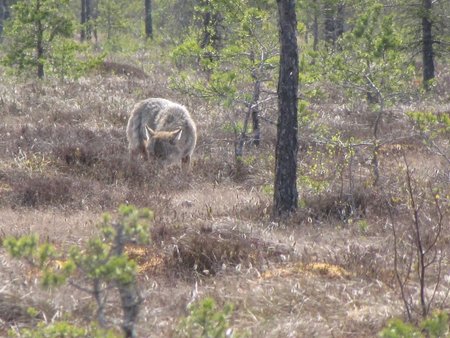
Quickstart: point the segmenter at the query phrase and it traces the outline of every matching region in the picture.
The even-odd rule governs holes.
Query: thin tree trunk
[[[137,287],[136,282],[122,285],[119,287],[119,291],[121,300],[121,305],[124,313],[123,318],[122,328],[125,334],[125,338],[132,338],[137,337],[135,327],[137,319],[139,313],[140,305],[142,302],[142,298]]]
[[[214,8],[210,0],[200,0],[200,6],[206,8],[202,12],[202,34],[200,43],[200,47],[203,49],[210,45],[215,50],[219,50],[223,47],[224,31],[223,22],[224,18],[223,15]]]
[[[434,62],[433,39],[432,28],[431,14],[432,4],[432,0],[423,0],[422,7],[422,35],[423,43],[422,47],[423,65],[423,85],[426,90],[429,90],[429,84],[430,80],[434,79],[435,75]]]
[[[86,32],[86,38],[87,40],[91,40],[92,32],[92,28],[91,21],[93,14],[92,16],[93,11],[93,7],[92,0],[85,0],[86,2],[86,25],[87,23]]]
[[[99,279],[94,279],[93,284],[93,295],[97,303],[97,315],[96,313],[97,320],[99,324],[102,328],[106,328],[107,323],[106,320],[104,311],[105,305],[104,299],[102,295],[103,291],[101,285],[101,283]]]
[[[314,9],[313,28],[313,50],[316,51],[318,50],[319,36],[319,32],[318,15],[319,17],[318,9],[316,8]]]
[[[344,33],[345,13],[345,4],[343,3],[339,3],[341,4],[338,4],[335,22],[335,41]]]
[[[260,129],[260,121],[259,117],[260,113],[259,103],[261,90],[261,84],[260,75],[263,62],[260,62],[260,66],[252,70],[252,78],[254,82],[253,89],[252,102],[251,100],[250,106],[252,121],[253,137],[251,143],[256,146],[260,146],[260,140],[261,136]],[[252,51],[251,56],[251,60],[254,65],[254,57],[254,53]],[[264,54],[263,54],[260,61],[264,58]]]
[[[153,39],[153,31],[152,12],[152,1],[150,0],[145,0],[145,33],[147,38],[149,38]]]
[[[259,108],[258,104],[259,98],[260,84],[259,80],[255,85],[255,90],[259,91],[258,92],[258,97],[256,101],[254,101],[251,112],[252,114],[252,124],[253,134],[252,143],[255,147],[260,145],[261,137],[260,127],[259,114]]]
[[[334,9],[331,3],[326,3],[325,2],[323,12],[324,10],[324,37],[325,41],[326,41],[333,44],[334,46],[335,38],[335,30],[334,13]]]
[[[7,0],[0,0],[0,39],[3,32],[4,22],[4,21],[8,19],[10,15],[9,8],[9,4]]]
[[[81,41],[85,41],[86,37],[86,24],[87,20],[86,9],[86,0],[81,0],[81,7],[80,20],[81,26],[80,35],[80,39]]]
[[[38,20],[36,30],[37,28],[36,50],[37,71],[37,75],[39,79],[43,79],[44,77],[44,70],[43,57],[44,53],[43,40],[43,31],[42,22]],[[40,11],[40,0],[36,1],[36,12],[39,13]]]
[[[337,39],[341,36],[344,31],[344,23],[345,5],[341,3],[328,2],[324,4],[324,14],[325,18],[324,22],[325,40],[330,43],[334,46],[336,43]]]
[[[92,34],[96,43],[98,42],[97,30],[97,26],[96,21],[98,17],[98,1],[94,0],[89,0],[89,1],[91,5],[91,12],[90,12],[92,20],[91,24],[92,24],[90,28],[92,32]]]
[[[91,28],[90,21],[92,17],[92,1],[90,0],[81,0],[81,6],[80,21],[81,25],[80,38],[81,41],[90,40],[91,38]]]
[[[117,282],[117,285],[120,297],[123,314],[122,330],[124,331],[126,338],[133,338],[137,337],[135,327],[137,321],[141,303],[142,303],[142,298],[135,278],[131,282],[123,283]],[[115,224],[116,233],[114,253],[118,257],[123,254],[125,246],[127,240],[123,224]]]
[[[298,205],[297,178],[298,128],[297,114],[298,108],[298,100],[297,96],[299,67],[298,63],[297,28],[297,21],[295,7],[295,0],[277,0],[279,18],[280,52],[280,64],[278,88],[278,103],[279,113],[277,129],[277,140],[275,156],[274,208],[273,213],[275,217],[284,217],[296,209]]]

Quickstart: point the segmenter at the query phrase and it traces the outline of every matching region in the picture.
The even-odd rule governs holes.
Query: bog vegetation
[[[0,335],[15,337],[238,337],[243,336],[266,337],[444,337],[449,335],[450,245],[450,1],[297,0],[296,4],[299,59],[297,187],[298,207],[287,218],[273,218],[275,154],[278,112],[277,100],[280,45],[278,32],[277,1],[225,0],[114,0],[0,0],[0,222],[1,246]],[[162,168],[151,161],[130,161],[125,127],[134,104],[149,97],[160,97],[184,104],[197,124],[198,138],[188,174],[176,166]]]

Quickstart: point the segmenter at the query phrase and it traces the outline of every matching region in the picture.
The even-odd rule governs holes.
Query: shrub
[[[62,177],[30,177],[22,180],[16,183],[14,189],[16,193],[16,198],[21,206],[36,207],[44,205],[59,205],[68,203],[73,200],[72,191],[73,193],[73,183],[71,179]]]
[[[213,298],[208,297],[200,301],[189,306],[189,315],[180,322],[175,336],[182,337],[202,337],[206,338],[213,337],[227,337],[231,336],[232,329],[231,328],[230,319],[233,313],[233,306],[227,303],[221,310],[217,305]]]
[[[32,338],[60,338],[64,337],[77,338],[116,338],[121,337],[113,331],[101,329],[94,325],[91,325],[87,327],[82,327],[74,325],[64,321],[60,322],[57,322],[47,325],[43,322],[39,323],[36,328],[32,329],[25,328],[20,330],[19,332],[10,331],[8,335],[11,337]]]
[[[406,323],[399,319],[394,319],[389,322],[386,328],[385,328],[380,332],[380,336],[384,338],[404,338],[425,337],[432,338],[447,337],[449,330],[448,314],[444,312],[438,311],[428,318],[422,321],[418,326],[408,323]]]
[[[417,327],[415,327],[411,324],[406,323],[399,319],[394,319],[388,323],[388,326],[382,330],[380,336],[384,338],[409,338],[420,337],[422,336],[420,332]]]
[[[134,328],[142,299],[137,284],[137,274],[136,263],[128,257],[125,251],[127,245],[131,243],[147,243],[149,238],[149,221],[152,217],[152,212],[147,209],[137,209],[131,206],[123,205],[119,207],[119,215],[116,221],[112,221],[109,215],[105,215],[100,226],[101,234],[89,240],[84,251],[78,247],[72,247],[67,255],[62,255],[49,243],[40,244],[39,239],[36,235],[24,236],[20,238],[8,237],[4,240],[3,245],[12,257],[25,259],[32,267],[42,270],[42,284],[47,287],[60,285],[66,283],[78,289],[91,295],[97,304],[97,321],[103,328],[106,324],[105,309],[107,299],[106,294],[112,289],[116,289],[119,293],[123,312],[122,329],[127,337],[136,337]],[[68,335],[72,338],[80,335]],[[64,327],[60,329],[73,329]]]

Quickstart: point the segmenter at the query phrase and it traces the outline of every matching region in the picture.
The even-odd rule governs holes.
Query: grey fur
[[[149,156],[161,161],[165,164],[173,163],[177,161],[181,161],[183,167],[188,167],[190,162],[191,157],[196,145],[197,135],[196,126],[189,113],[184,106],[162,98],[150,98],[137,103],[134,108],[129,119],[127,127],[127,137],[131,159],[135,160],[140,153],[147,160]]]

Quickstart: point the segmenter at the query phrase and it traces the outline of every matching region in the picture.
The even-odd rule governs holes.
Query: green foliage
[[[6,54],[3,59],[3,63],[14,68],[20,73],[29,69],[42,66],[49,59],[50,49],[55,39],[59,37],[72,37],[74,30],[74,24],[68,10],[68,0],[21,0],[11,6],[12,12],[12,18],[6,22],[4,33],[4,42]]]
[[[249,132],[250,118],[252,113],[254,129],[257,129],[262,102],[269,98],[267,92],[275,92],[276,86],[275,82],[279,59],[278,50],[278,32],[275,20],[276,16],[269,10],[273,8],[274,3],[269,1],[263,4],[248,0],[209,0],[199,2],[195,9],[195,17],[197,24],[191,27],[190,32],[181,44],[174,48],[171,55],[173,62],[180,68],[171,76],[169,84],[172,88],[184,94],[200,97],[219,104],[229,110],[233,110],[232,128],[226,128],[233,132],[236,139],[235,156],[236,165],[242,169],[245,140]],[[259,144],[259,130],[254,130],[255,136],[254,145]],[[242,116],[243,123],[238,123],[238,115]]]
[[[57,253],[54,247],[48,243],[39,244],[39,237],[35,235],[23,236],[19,238],[7,237],[2,244],[13,257],[24,259],[32,265],[42,270],[42,282],[45,287],[61,285],[76,271],[83,272],[90,280],[99,279],[106,282],[130,283],[134,278],[136,271],[136,263],[128,259],[125,253],[118,253],[114,252],[117,246],[119,232],[123,233],[122,246],[125,242],[142,243],[149,243],[149,221],[154,216],[149,209],[137,209],[132,206],[122,205],[119,209],[119,218],[115,224],[120,224],[119,227],[111,225],[110,215],[104,215],[103,221],[100,225],[101,237],[90,239],[84,249],[75,246],[70,248],[67,260],[58,261],[65,255]],[[60,264],[50,264],[56,261]]]
[[[312,99],[319,99],[324,96],[323,90],[318,85],[323,77],[323,72],[325,60],[320,59],[322,55],[318,52],[310,49],[305,48],[299,56],[299,82],[302,87],[302,93],[305,98]]]
[[[65,338],[63,337],[72,338],[117,338],[121,336],[117,334],[114,331],[101,329],[95,325],[91,325],[87,327],[80,327],[63,321],[61,322],[56,322],[48,325],[42,322],[37,325],[37,327],[32,329],[24,328],[17,332],[10,330],[8,337],[34,338]]]
[[[430,112],[422,112],[414,111],[407,114],[410,119],[416,124],[420,131],[428,133],[428,132],[432,132],[432,137],[442,133],[450,133],[450,114],[437,114]]]
[[[311,161],[306,165],[301,167],[298,179],[298,184],[302,189],[313,192],[315,194],[322,193],[328,190],[335,177],[339,175],[343,175],[344,170],[347,169],[351,161],[355,154],[355,150],[353,146],[354,139],[350,138],[346,140],[339,134],[332,135],[327,131],[319,131],[323,132],[323,136],[327,141],[324,146],[326,150],[318,152],[314,147],[308,147],[306,156]]]
[[[113,224],[109,215],[105,214],[100,225],[101,236],[97,238],[91,238],[88,242],[86,248],[72,247],[69,252],[69,258],[61,270],[55,271],[55,279],[56,281],[67,276],[67,272],[72,272],[73,267],[85,273],[91,281],[100,280],[106,282],[117,282],[121,284],[127,284],[133,282],[136,274],[136,263],[128,258],[125,253],[116,251],[119,246],[123,246],[130,241],[134,243],[148,243],[149,239],[149,221],[153,216],[152,212],[147,209],[136,209],[135,207],[127,205],[121,205],[119,208],[119,217]]]
[[[139,298],[135,287],[137,271],[137,266],[135,262],[129,259],[126,253],[126,247],[127,243],[140,244],[149,243],[149,224],[154,214],[148,209],[138,209],[129,205],[120,205],[117,219],[113,222],[110,215],[105,214],[101,223],[99,236],[89,239],[85,248],[74,246],[70,249],[68,254],[57,253],[54,247],[47,243],[39,244],[39,239],[37,235],[24,236],[19,238],[9,237],[4,240],[3,245],[13,257],[25,259],[31,265],[41,270],[41,281],[44,287],[59,286],[70,280],[70,284],[92,295],[97,302],[99,308],[98,319],[101,325],[103,320],[103,312],[105,298],[100,295],[114,287],[128,296]],[[91,289],[79,284],[78,280],[80,276],[91,285]],[[138,299],[133,299],[134,304],[126,304],[127,308],[123,308],[124,313],[131,310],[127,307],[139,305]]]
[[[369,223],[365,220],[358,220],[356,223],[356,224],[361,232],[364,233],[366,233],[369,227]]]
[[[303,100],[298,100],[298,122],[301,127],[311,127],[312,124],[317,115],[312,111],[308,109],[308,107],[309,103],[307,101]]]
[[[14,258],[25,259],[32,265],[45,270],[49,260],[57,258],[57,255],[54,247],[48,243],[39,244],[39,237],[36,235],[31,235],[27,236],[23,236],[19,238],[12,237],[8,237],[4,239],[3,245],[6,249]]]
[[[223,307],[223,309],[219,309],[214,299],[209,297],[208,297],[198,302],[190,305],[189,310],[189,315],[179,323],[176,334],[177,337],[202,337],[206,338],[213,337],[226,337],[230,336],[231,328],[230,319],[233,313],[233,306],[228,304]]]
[[[171,79],[171,87],[188,94],[204,97],[228,106],[237,102],[250,102],[252,97],[252,85],[256,80],[273,85],[274,72],[277,68],[278,60],[278,45],[276,25],[273,21],[268,11],[252,5],[251,1],[241,0],[215,0],[202,3],[195,7],[198,20],[208,13],[213,16],[218,14],[222,18],[220,23],[211,23],[212,27],[202,27],[193,26],[185,40],[172,51],[171,57],[176,64],[183,68],[189,63],[192,67],[176,73]],[[205,30],[220,29],[213,25],[219,25],[227,28],[226,33],[220,36],[220,44],[204,44],[203,37]]]
[[[399,319],[390,320],[387,326],[380,332],[380,336],[384,338],[414,338],[416,337],[420,338],[425,337],[432,338],[447,337],[449,330],[449,325],[448,314],[442,311],[438,311],[428,318],[422,321],[418,326],[408,323],[406,323]]]
[[[399,319],[394,319],[389,322],[387,327],[381,331],[380,336],[384,338],[413,338],[418,337],[416,338],[423,337],[419,329],[411,324],[406,323]]]
[[[82,250],[78,248],[73,247],[70,252],[69,257],[76,267],[86,273],[88,278],[92,280],[101,280],[107,282],[117,281],[123,283],[128,283],[132,281],[135,275],[136,264],[132,261],[129,261],[125,255],[116,256],[112,251],[112,246],[108,243],[103,242],[99,239],[92,239],[88,242],[86,250]]]
[[[29,317],[36,318],[37,318],[40,312],[39,310],[33,307],[28,307],[27,310],[27,314],[31,316]]]
[[[448,313],[441,311],[436,311],[431,317],[426,319],[421,322],[420,326],[423,331],[427,333],[427,337],[431,338],[448,337],[449,331],[449,322]]]
[[[261,187],[261,191],[266,195],[269,196],[273,196],[274,192],[274,189],[273,184],[266,184]]]
[[[98,2],[98,11],[99,15],[95,22],[95,27],[99,30],[99,34],[104,35],[108,43],[111,43],[113,39],[122,36],[126,36],[128,40],[132,37],[137,38],[143,36],[143,22],[141,13],[143,6],[143,2],[136,0],[104,0]]]
[[[366,7],[361,14],[355,17],[353,30],[346,32],[338,42],[339,48],[329,57],[325,57],[327,64],[326,71],[330,80],[336,83],[343,84],[347,90],[350,96],[357,94],[373,98],[379,103],[380,99],[389,102],[395,99],[395,95],[410,89],[415,67],[408,63],[407,56],[402,50],[402,40],[400,31],[394,20],[394,15],[386,13],[382,4],[377,1]]]
[[[53,74],[62,80],[66,78],[77,78],[85,74],[89,70],[94,68],[100,64],[105,59],[105,53],[98,56],[94,56],[90,52],[88,44],[82,44],[77,42],[70,38],[65,38],[61,37],[54,40],[52,44],[48,58],[45,63],[48,74]]]
[[[223,123],[225,124],[222,126],[222,130],[225,132],[232,133],[240,133],[243,131],[244,127],[243,123],[242,121],[238,121],[234,122]],[[251,130],[247,130],[250,132],[251,132]]]

